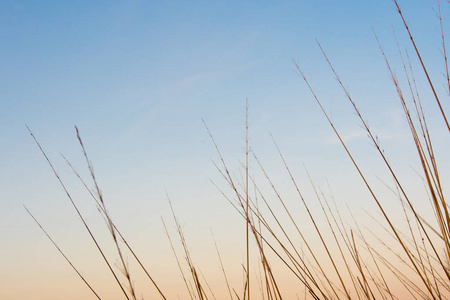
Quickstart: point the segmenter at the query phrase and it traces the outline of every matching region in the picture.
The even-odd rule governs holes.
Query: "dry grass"
[[[277,143],[273,141],[284,168],[306,213],[312,229],[307,232],[300,226],[297,218],[257,156],[249,147],[248,122],[248,104],[246,108],[245,178],[238,180],[233,177],[210,130],[205,124],[220,161],[216,166],[231,192],[231,197],[226,190],[218,189],[241,216],[245,225],[246,237],[245,261],[242,265],[243,271],[243,289],[232,286],[215,240],[217,254],[227,291],[225,295],[217,295],[192,259],[186,239],[179,221],[169,200],[183,255],[178,253],[165,224],[166,233],[190,299],[283,299],[282,277],[273,268],[281,265],[298,280],[298,294],[307,299],[450,299],[450,215],[434,149],[434,145],[421,102],[421,97],[409,54],[398,47],[407,85],[406,90],[400,83],[379,41],[378,44],[398,97],[414,143],[414,149],[405,149],[416,153],[421,166],[420,175],[423,179],[435,219],[425,218],[417,208],[416,200],[407,190],[406,185],[383,149],[377,136],[368,125],[352,96],[320,44],[319,48],[347,99],[351,105],[377,154],[394,184],[390,188],[401,202],[403,224],[399,227],[398,216],[388,210],[376,190],[368,179],[367,173],[349,148],[299,63],[294,62],[300,76],[316,101],[382,216],[381,220],[370,214],[383,234],[376,234],[374,228],[367,228],[359,221],[344,220],[343,211],[321,189],[317,188],[307,172],[315,196],[308,198],[304,195]],[[31,131],[30,132],[73,206],[126,299],[138,299],[131,272],[125,257],[125,250],[129,253],[146,274],[157,295],[166,300],[165,295],[113,222],[108,213],[91,164],[77,129],[77,136],[88,166],[95,192],[91,196],[105,220],[115,246],[119,264],[115,269],[110,263],[52,164]],[[421,69],[439,110],[443,125],[450,132],[450,127],[438,93],[398,3],[394,2]],[[450,96],[450,81],[445,43],[444,29],[440,7],[438,3],[439,24],[441,32],[445,84]],[[266,183],[265,189],[250,175],[249,158],[254,160]],[[99,295],[59,248],[60,252],[97,298],[101,299]],[[318,214],[311,209],[312,204],[320,206],[321,210]],[[273,193],[276,203],[266,194],[267,187]],[[91,191],[78,173],[72,168],[86,189]],[[282,212],[273,208],[279,204]],[[56,243],[47,235],[57,248]]]

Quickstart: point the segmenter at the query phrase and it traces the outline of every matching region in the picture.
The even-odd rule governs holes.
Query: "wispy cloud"
[[[367,137],[366,136],[365,132],[361,130],[355,131],[357,130],[353,130],[353,131],[348,132],[340,135],[343,141],[347,143],[348,142],[363,138]],[[337,136],[333,135],[333,136],[326,137],[323,143],[326,145],[331,145],[340,143],[340,142]]]

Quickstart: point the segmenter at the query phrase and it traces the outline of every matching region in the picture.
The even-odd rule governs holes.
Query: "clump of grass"
[[[406,89],[401,85],[381,44],[375,34],[380,50],[398,97],[413,140],[414,150],[417,154],[425,186],[435,218],[431,219],[425,218],[407,189],[406,185],[383,149],[377,136],[370,127],[322,46],[318,43],[319,49],[374,147],[394,185],[391,190],[399,199],[405,224],[401,229],[397,223],[399,217],[388,210],[377,192],[368,179],[367,174],[344,140],[339,130],[325,109],[312,84],[298,62],[294,62],[299,74],[317,103],[379,211],[383,220],[378,220],[372,216],[385,234],[381,236],[357,221],[349,208],[352,221],[344,220],[343,211],[317,187],[306,169],[315,197],[311,199],[305,196],[280,148],[272,136],[273,142],[282,164],[295,190],[312,228],[310,232],[305,231],[261,162],[249,146],[248,123],[248,105],[246,105],[245,140],[245,178],[238,180],[233,177],[210,130],[204,123],[221,162],[216,167],[231,191],[232,196],[216,185],[218,189],[242,217],[245,228],[245,260],[242,264],[243,272],[243,288],[232,287],[215,240],[217,254],[227,291],[226,295],[217,295],[192,259],[186,238],[171,202],[169,202],[185,262],[183,263],[164,222],[164,227],[186,289],[190,299],[285,299],[279,273],[273,267],[281,265],[299,281],[298,289],[305,299],[419,299],[448,299],[450,295],[450,215],[432,138],[422,106],[422,101],[409,53],[398,48],[407,85]],[[144,272],[160,298],[167,299],[164,293],[111,219],[96,179],[95,174],[77,128],[77,136],[90,173],[95,193],[90,192],[88,186],[75,169],[67,162],[75,174],[90,193],[105,221],[114,243],[122,278],[111,264],[55,169],[34,135],[30,132],[73,206],[115,281],[126,299],[138,299],[124,250],[128,251]],[[440,112],[443,126],[450,132],[450,127],[439,96],[399,4],[393,1],[425,78]],[[445,84],[450,96],[450,81],[445,43],[445,35],[439,1],[438,14],[441,33]],[[255,163],[273,196],[268,195],[250,173],[250,157]],[[40,227],[96,297],[102,299],[91,285],[38,223]],[[311,209],[312,203],[319,203],[321,210],[319,215]],[[281,213],[273,207],[279,204],[282,208]],[[251,261],[258,261],[254,267]]]

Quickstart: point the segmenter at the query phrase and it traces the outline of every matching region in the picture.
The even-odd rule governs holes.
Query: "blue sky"
[[[318,1],[0,1],[0,131],[2,139],[0,150],[0,216],[2,249],[6,249],[0,261],[14,277],[0,271],[1,281],[8,282],[26,272],[37,274],[42,265],[35,260],[51,259],[55,265],[64,264],[44,238],[23,209],[25,203],[67,248],[76,247],[63,231],[72,232],[79,224],[61,190],[25,127],[29,126],[74,192],[90,217],[96,217],[93,207],[58,153],[64,153],[84,176],[88,175],[73,127],[78,126],[113,214],[132,236],[146,230],[166,242],[159,216],[169,216],[165,195],[167,189],[184,222],[209,230],[209,225],[224,233],[228,225],[208,223],[219,220],[239,222],[233,211],[209,182],[222,180],[210,160],[219,161],[201,119],[205,120],[238,177],[244,152],[245,98],[249,99],[251,146],[277,177],[281,167],[269,135],[271,131],[301,178],[306,182],[302,162],[306,164],[319,184],[325,185],[325,177],[335,178],[336,190],[346,190],[341,178],[352,169],[304,83],[299,77],[292,60],[298,61],[330,113],[363,161],[376,172],[377,161],[368,160],[369,143],[325,62],[316,43],[318,39],[357,100],[359,105],[394,157],[407,158],[398,166],[407,168],[410,159],[398,148],[409,139],[392,83],[373,35],[373,27],[400,74],[401,70],[392,31],[393,25],[402,45],[410,46],[392,1]],[[432,75],[440,80],[443,69],[435,1],[400,1]],[[442,3],[443,18],[449,16],[449,4]],[[434,102],[424,104],[430,113],[436,114]],[[0,291],[0,298],[10,298],[13,291]],[[439,128],[439,118],[432,118],[431,124]],[[14,299],[29,299],[25,292]],[[27,280],[36,280],[30,274]],[[147,217],[152,220],[137,221]]]

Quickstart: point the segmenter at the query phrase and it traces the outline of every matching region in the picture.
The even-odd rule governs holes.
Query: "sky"
[[[326,190],[330,186],[336,198],[358,211],[376,209],[349,160],[296,68],[294,62],[299,64],[350,148],[376,185],[384,186],[377,180],[385,171],[318,47],[319,41],[398,169],[415,193],[420,181],[412,170],[419,168],[416,155],[411,149],[411,140],[394,87],[374,36],[374,30],[398,74],[403,75],[393,29],[402,48],[407,47],[415,67],[417,63],[393,1],[328,1],[2,1],[0,5],[0,130],[2,141],[0,149],[0,266],[0,299],[95,299],[26,212],[25,205],[107,299],[123,299],[65,194],[26,127],[33,132],[90,224],[108,249],[113,249],[105,224],[88,194],[61,155],[69,160],[92,189],[92,182],[74,128],[78,128],[112,218],[172,297],[187,297],[160,218],[165,220],[174,238],[176,233],[168,202],[169,197],[182,224],[192,253],[218,290],[223,288],[219,265],[210,231],[213,231],[227,267],[236,271],[232,281],[240,290],[245,243],[244,222],[214,184],[230,192],[214,164],[220,161],[205,124],[211,132],[232,173],[239,181],[245,173],[241,165],[245,160],[245,111],[248,98],[249,122],[249,145],[287,198],[295,194],[272,140],[272,134],[298,180],[308,195],[313,195],[305,167],[317,186]],[[444,100],[444,109],[450,109],[442,75],[444,71],[436,1],[399,1],[419,48]],[[419,87],[424,89],[424,107],[438,144],[437,155],[444,158],[448,143],[439,113],[417,68]],[[251,156],[250,169],[270,194],[270,189],[255,160]],[[444,28],[448,28],[450,4],[442,2]],[[147,284],[138,288],[148,300],[156,292]],[[299,215],[303,213],[297,199],[290,202]],[[442,159],[444,175],[449,162]]]

